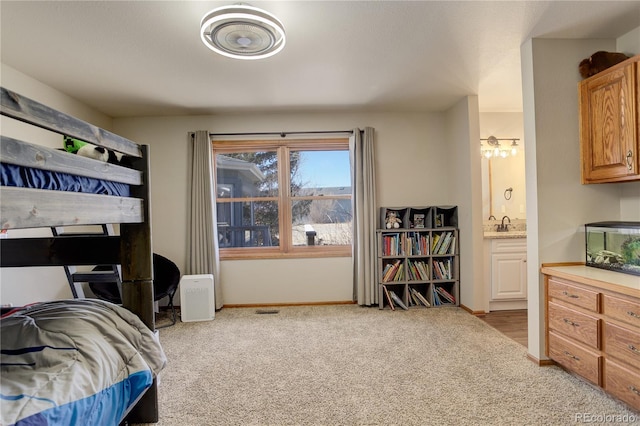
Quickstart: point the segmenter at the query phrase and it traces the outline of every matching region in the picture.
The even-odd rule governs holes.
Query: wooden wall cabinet
[[[543,268],[546,296],[546,334],[547,340],[546,355],[564,368],[603,388],[607,392],[636,410],[640,410],[640,291],[637,284],[617,292],[615,284],[600,288],[598,281],[577,276],[573,280],[564,273],[557,274],[552,268]]]
[[[640,54],[580,82],[579,84],[580,132],[582,184],[631,181],[640,179],[640,65]]]

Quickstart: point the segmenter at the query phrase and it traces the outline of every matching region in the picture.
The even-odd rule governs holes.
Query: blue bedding
[[[21,166],[11,164],[1,163],[0,185],[6,186],[53,190],[119,196],[126,197],[130,197],[130,189],[129,185],[116,182],[85,177],[59,172],[54,172]]]
[[[104,301],[89,299],[73,299],[36,304],[13,312],[0,320],[1,343],[0,350],[0,424],[7,426],[46,425],[117,425],[152,383],[153,379],[166,365],[166,357],[156,337],[137,316],[122,307]]]

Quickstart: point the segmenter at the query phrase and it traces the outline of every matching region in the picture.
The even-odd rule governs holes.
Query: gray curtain
[[[214,276],[215,302],[216,309],[220,309],[223,305],[222,292],[220,283],[219,264],[219,252],[216,219],[216,206],[214,194],[215,182],[213,171],[213,161],[211,141],[209,131],[198,131],[189,134],[190,154],[189,159],[190,183],[188,231],[187,275],[211,274]]]
[[[376,278],[376,232],[377,222],[374,151],[374,128],[366,127],[363,131],[359,129],[354,129],[350,142],[351,179],[353,191],[352,201],[353,213],[353,252],[354,290],[354,299],[360,305],[370,306],[378,303],[378,286]]]

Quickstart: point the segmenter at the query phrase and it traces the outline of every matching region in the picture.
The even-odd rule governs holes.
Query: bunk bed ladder
[[[64,265],[63,267],[74,299],[85,298],[82,283],[88,282],[95,283],[113,283],[117,285],[119,294],[122,295],[121,269],[120,265],[98,265],[104,270],[97,270],[81,272],[77,272],[77,266],[69,265]],[[101,224],[101,232],[89,232],[66,234],[69,235],[114,235],[113,226],[110,224]],[[51,229],[54,237],[63,236],[65,235],[63,227],[52,227]]]

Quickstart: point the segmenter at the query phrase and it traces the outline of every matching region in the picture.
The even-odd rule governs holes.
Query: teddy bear
[[[388,229],[396,228],[400,228],[401,222],[400,218],[397,216],[397,212],[393,211],[389,211],[387,214],[385,221],[387,230]]]

